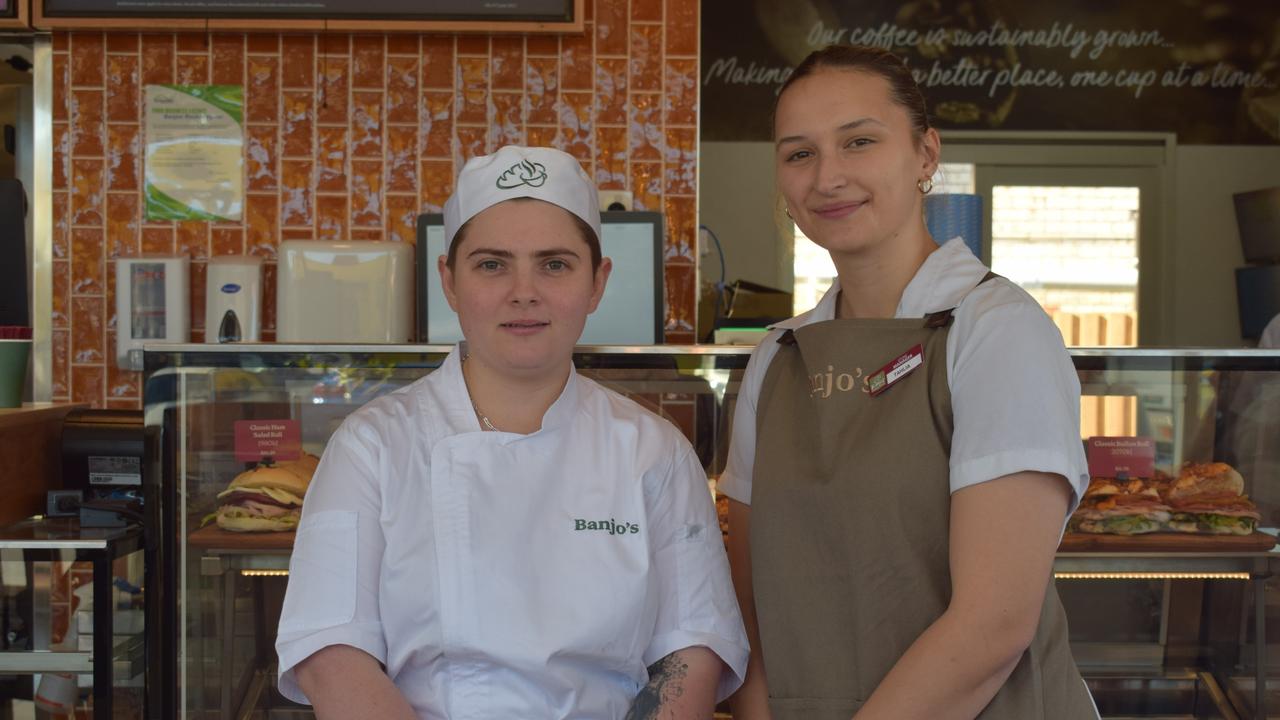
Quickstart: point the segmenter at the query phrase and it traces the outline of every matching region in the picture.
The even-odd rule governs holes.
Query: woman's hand
[[[321,649],[297,665],[295,671],[298,684],[312,705],[318,720],[417,720],[417,716],[408,702],[386,674],[377,660],[366,652],[347,645],[333,645]]]
[[[1035,636],[1055,553],[1070,500],[1070,487],[1061,475],[1036,472],[1020,472],[961,489],[952,495],[950,539],[952,598],[948,609],[914,642],[855,716],[858,720],[919,718],[969,720],[977,716],[1001,688]]]
[[[714,712],[716,689],[724,664],[713,651],[704,647],[689,647],[669,654],[648,667],[649,681],[634,700],[624,720],[709,720]]]

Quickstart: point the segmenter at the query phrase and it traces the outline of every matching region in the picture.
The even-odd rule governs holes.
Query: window
[[[992,237],[991,254],[993,271],[1017,283],[1035,297],[1057,323],[1068,346],[1136,346],[1137,313],[1139,188],[1135,187],[1108,187],[995,185],[992,194]]]

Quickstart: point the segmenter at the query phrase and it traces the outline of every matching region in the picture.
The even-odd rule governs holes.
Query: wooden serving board
[[[1200,535],[1185,533],[1153,533],[1131,536],[1102,534],[1066,533],[1057,552],[1210,552],[1234,553],[1247,552],[1268,552],[1276,545],[1276,537],[1256,531],[1249,535]]]
[[[190,546],[208,550],[219,550],[243,553],[258,551],[274,552],[291,551],[295,540],[295,532],[232,532],[224,530],[215,524],[211,524],[189,534],[187,541]]]

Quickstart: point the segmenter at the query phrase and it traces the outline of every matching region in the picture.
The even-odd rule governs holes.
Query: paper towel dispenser
[[[277,292],[277,341],[304,343],[408,343],[413,337],[414,274],[413,247],[404,243],[363,241],[353,242],[287,241],[280,244]]]

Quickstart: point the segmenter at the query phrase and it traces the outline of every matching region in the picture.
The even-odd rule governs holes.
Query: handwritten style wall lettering
[[[770,0],[705,0],[703,8],[703,138],[709,140],[768,140],[770,111],[778,88],[807,53],[830,44],[861,44],[886,48],[904,56],[925,92],[939,127],[956,129],[1123,130],[1173,131],[1183,143],[1280,143],[1280,3],[1258,3],[1251,0],[1197,0],[1161,5],[1157,14],[1145,0],[1122,0],[1107,7],[1094,3],[1043,5],[1004,0],[941,0],[930,5],[883,0],[799,1],[797,12],[784,16],[766,7]]]

